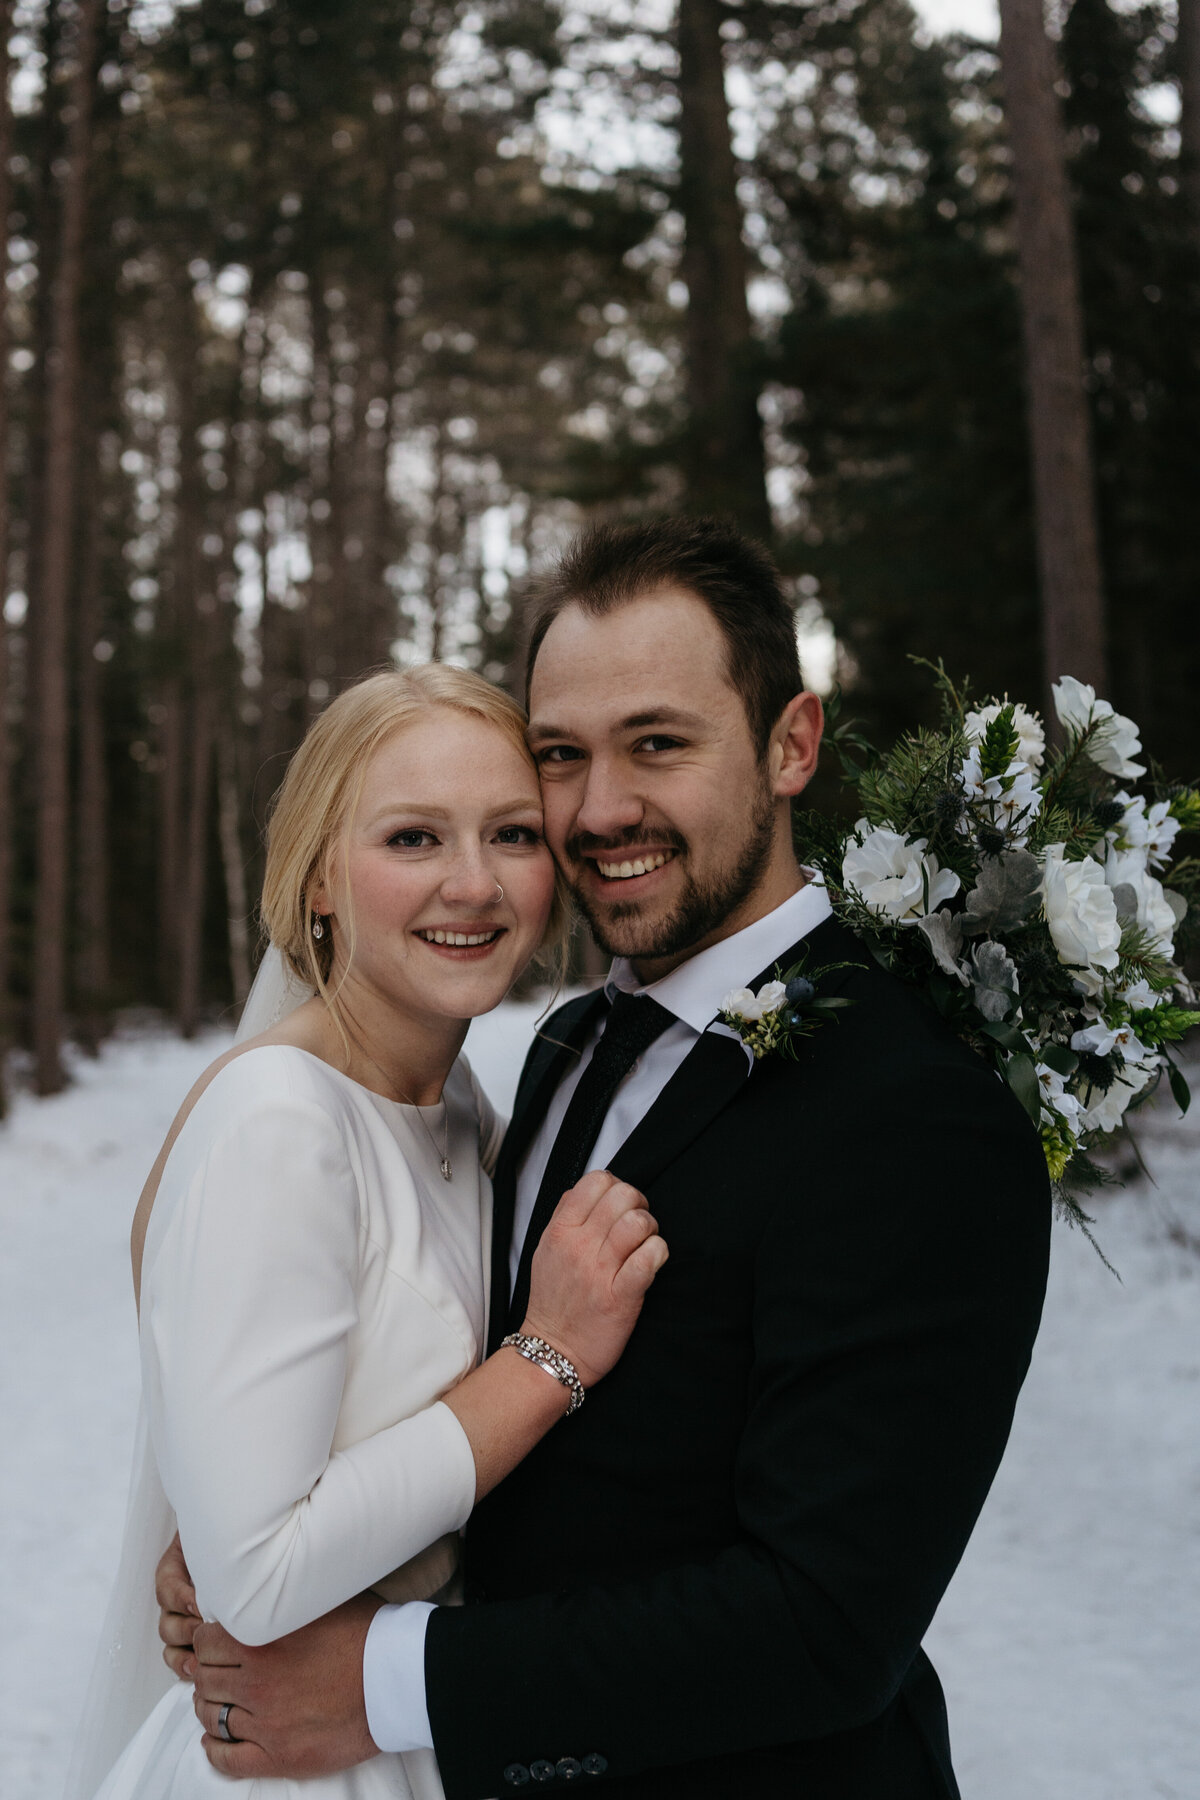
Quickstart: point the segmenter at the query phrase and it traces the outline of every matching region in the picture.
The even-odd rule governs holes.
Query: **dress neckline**
[[[446,1105],[445,1082],[441,1095],[437,1101],[426,1105],[394,1099],[371,1088],[318,1055],[299,1046],[287,1044],[269,1044],[255,1046],[239,1053],[239,1057],[266,1051],[285,1051],[300,1055],[332,1074],[355,1090],[402,1112],[428,1114]],[[446,1078],[447,1083],[453,1070],[453,1064]],[[235,1056],[230,1062],[238,1060]]]

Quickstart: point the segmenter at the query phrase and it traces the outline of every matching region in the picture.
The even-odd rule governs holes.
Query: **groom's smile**
[[[532,675],[529,740],[542,780],[546,836],[600,945],[635,960],[643,977],[653,980],[696,950],[734,932],[779,904],[797,885],[786,798],[774,792],[769,764],[753,741],[743,701],[728,677],[724,636],[707,606],[687,590],[667,587],[638,597],[597,616],[569,603],[553,621],[540,646]]]

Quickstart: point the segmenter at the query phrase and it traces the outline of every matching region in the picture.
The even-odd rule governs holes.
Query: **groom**
[[[557,1192],[585,1168],[605,1167],[644,1191],[671,1251],[620,1364],[481,1506],[467,1531],[467,1607],[351,1605],[275,1646],[245,1651],[214,1625],[196,1628],[198,1706],[212,1763],[228,1774],[317,1774],[384,1749],[434,1748],[448,1800],[582,1787],[640,1800],[951,1800],[956,1794],[941,1687],[920,1643],[971,1532],[1002,1454],[1040,1316],[1051,1214],[1041,1145],[1009,1090],[839,924],[793,854],[790,811],[816,766],[821,705],[801,688],[791,613],[764,552],[717,523],[675,520],[587,532],[543,589],[530,647],[530,743],[541,770],[548,840],[597,938],[616,958],[606,989],[561,1008],[530,1051],[496,1177],[491,1346],[523,1316],[532,1250]],[[803,956],[821,992],[853,1001],[787,1057],[759,1060],[713,1021],[728,989],[758,985]],[[163,1567],[167,1642],[189,1637],[179,1567]],[[214,1735],[224,1701],[240,1745]]]

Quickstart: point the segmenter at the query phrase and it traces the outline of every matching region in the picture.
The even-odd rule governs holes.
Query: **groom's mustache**
[[[605,837],[582,833],[573,834],[566,840],[565,851],[568,860],[575,862],[588,858],[609,858],[622,851],[652,845],[657,849],[685,852],[688,848],[686,838],[676,830],[642,824]]]

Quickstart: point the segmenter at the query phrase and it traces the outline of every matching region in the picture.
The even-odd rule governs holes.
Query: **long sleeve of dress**
[[[356,1443],[334,1448],[350,1340],[359,1322],[357,1295],[363,1226],[352,1153],[337,1119],[304,1096],[284,1094],[221,1112],[209,1136],[201,1125],[177,1146],[195,1167],[165,1223],[145,1282],[142,1323],[144,1377],[155,1453],[203,1610],[245,1643],[263,1643],[295,1630],[383,1577],[436,1539],[463,1526],[474,1500],[475,1470],[469,1443],[453,1413],[438,1401]]]

